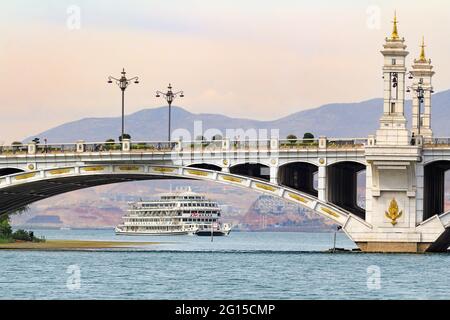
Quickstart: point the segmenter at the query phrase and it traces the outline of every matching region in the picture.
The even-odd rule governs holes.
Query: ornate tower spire
[[[421,50],[419,60],[421,62],[426,62],[425,50],[424,37],[422,37],[422,41]]]
[[[391,37],[386,37],[385,42],[381,51],[384,58],[383,70],[384,88],[383,114],[380,120],[380,127],[377,133],[377,144],[384,145],[408,145],[410,140],[408,137],[409,133],[406,125],[406,121],[404,109],[405,93],[405,76],[406,72],[405,59],[408,54],[406,47],[404,38],[400,38],[398,34],[397,23],[398,23],[396,13],[393,20],[394,25]]]
[[[393,28],[393,30],[391,35],[391,39],[393,40],[397,40],[399,39],[397,23],[398,23],[396,14],[396,10],[394,13]]]
[[[433,92],[432,82],[432,78],[434,74],[433,67],[430,59],[427,60],[425,53],[425,49],[424,38],[422,38],[422,43],[420,47],[421,49],[419,58],[414,60],[412,67],[411,75],[413,76],[413,81],[410,92],[411,90],[413,92],[412,99],[412,124],[411,129],[414,134],[423,136],[424,139],[431,139],[433,135],[431,125],[431,111],[432,109],[431,96]]]

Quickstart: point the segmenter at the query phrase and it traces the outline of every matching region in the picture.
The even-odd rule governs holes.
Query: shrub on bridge
[[[151,149],[155,148],[152,146],[147,146],[147,144],[145,143],[136,143],[131,145],[131,149],[140,150]]]
[[[122,137],[121,135],[119,138],[119,142],[122,142],[123,139],[127,139],[129,140],[131,139],[131,135],[126,133],[124,133]]]
[[[315,138],[313,134],[308,132],[305,132],[303,138],[301,142],[301,145],[306,146],[316,146],[318,145],[318,141],[314,140]]]
[[[114,139],[109,139],[107,140],[106,140],[104,145],[103,146],[104,150],[108,151],[111,150],[115,150],[115,146],[116,144]]]
[[[288,140],[289,144],[293,145],[297,143],[297,136],[293,135],[294,134],[290,134],[285,138]]]
[[[18,141],[15,141],[11,144],[12,148],[12,149],[14,152],[19,151],[22,149],[23,145],[23,143]]]

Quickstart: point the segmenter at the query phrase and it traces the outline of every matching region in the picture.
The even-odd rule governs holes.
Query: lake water
[[[210,237],[183,236],[177,237],[135,237],[115,236],[112,230],[37,230],[36,234],[43,235],[48,239],[78,239],[134,241],[157,241],[162,243],[137,249],[101,250],[72,252],[16,251],[0,251],[0,298],[5,299],[450,299],[450,254],[399,254],[323,253],[333,244],[333,233],[268,233],[232,232],[229,237],[216,237],[211,244]],[[354,244],[342,234],[338,234],[337,247],[354,248]]]

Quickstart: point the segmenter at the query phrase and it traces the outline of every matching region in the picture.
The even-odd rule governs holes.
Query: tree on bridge
[[[116,149],[115,148],[115,140],[111,138],[109,140],[108,138],[105,142],[104,149],[107,151]]]
[[[297,143],[297,139],[298,139],[296,135],[290,134],[285,138],[288,140],[290,144],[295,145],[293,144]]]

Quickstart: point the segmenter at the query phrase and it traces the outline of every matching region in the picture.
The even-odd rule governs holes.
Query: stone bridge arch
[[[317,181],[318,166],[308,162],[298,161],[292,161],[281,165],[278,169],[278,183],[284,186],[298,190],[306,193],[316,197],[318,196],[318,193],[316,185]]]
[[[270,181],[270,166],[262,163],[256,162],[255,163],[251,162],[239,162],[241,163],[236,163],[232,165],[229,169],[230,173],[242,176],[246,176],[251,177],[258,179]]]
[[[446,183],[446,173],[450,168],[450,160],[443,160],[435,159],[424,164],[424,173],[423,206],[423,220],[426,220],[437,214],[441,214],[445,212],[445,194],[449,187]]]
[[[1,168],[0,171],[0,177],[14,174],[24,172],[24,170],[18,168],[12,167],[8,167],[6,168]]]
[[[215,182],[253,190],[275,196],[297,204],[313,211],[328,219],[332,220],[337,224],[343,226],[344,230],[347,225],[358,226],[362,229],[366,229],[370,227],[365,221],[334,205],[320,200],[310,195],[297,190],[275,184],[256,178],[198,168],[173,166],[141,165],[90,165],[33,171],[0,177],[0,215],[17,209],[37,201],[68,192],[86,188],[114,183],[158,179],[191,179]]]
[[[328,184],[327,189],[327,193],[328,201],[340,207],[345,209],[363,219],[365,219],[365,208],[364,208],[358,204],[358,177],[361,172],[365,172],[367,166],[357,161],[337,161],[327,166],[327,180]]]
[[[222,167],[216,164],[210,163],[200,162],[202,163],[195,163],[188,165],[188,167],[201,169],[205,169],[215,171],[221,171],[222,169]]]

